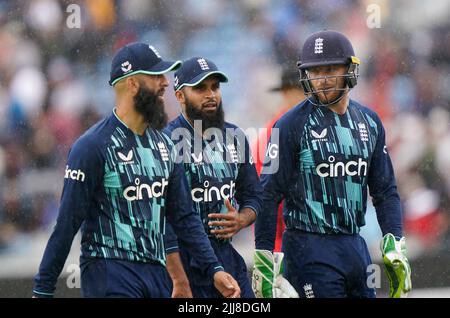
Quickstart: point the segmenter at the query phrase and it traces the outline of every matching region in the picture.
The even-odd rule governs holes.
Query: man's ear
[[[125,79],[128,92],[134,97],[138,92],[140,87],[140,84],[138,78],[135,76],[130,76]]]
[[[185,103],[185,97],[184,93],[180,90],[176,90],[178,91],[175,91],[175,96],[178,101],[181,105],[184,105]]]

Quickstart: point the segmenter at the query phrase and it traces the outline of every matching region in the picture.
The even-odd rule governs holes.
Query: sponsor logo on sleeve
[[[79,169],[78,170],[70,169],[68,165],[66,165],[65,174],[65,179],[69,179],[77,181],[84,182],[85,178],[85,173]]]

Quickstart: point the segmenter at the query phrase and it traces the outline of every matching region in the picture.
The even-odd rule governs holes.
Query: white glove
[[[403,236],[400,240],[396,240],[393,234],[389,233],[382,238],[380,249],[381,248],[386,273],[390,283],[390,292],[389,294],[390,298],[401,298],[406,297],[412,288],[411,277],[411,268],[408,260],[406,256],[406,240]]]
[[[254,265],[252,277],[252,288],[257,298],[299,298],[298,294],[292,285],[282,276],[283,268],[283,263],[284,253],[279,253],[277,252],[273,253],[267,250],[255,250],[254,257]]]

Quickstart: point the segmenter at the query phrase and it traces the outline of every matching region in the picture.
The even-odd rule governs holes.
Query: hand
[[[240,213],[233,207],[228,199],[225,199],[224,201],[228,211],[227,213],[212,213],[208,215],[209,218],[214,219],[219,219],[221,220],[211,221],[207,225],[215,227],[220,227],[219,229],[215,229],[211,230],[211,233],[216,235],[217,238],[224,239],[228,239],[240,231],[244,226],[241,218],[240,217]]]
[[[193,298],[192,292],[188,281],[186,280],[187,281],[179,282],[173,282],[173,288],[171,297],[174,298]]]
[[[396,240],[393,234],[389,233],[383,237],[381,244],[381,249],[386,273],[390,282],[390,292],[389,294],[390,298],[396,298],[407,297],[408,292],[412,289],[411,276],[411,269],[408,261],[406,257],[406,245],[404,236],[400,240]]]
[[[256,249],[254,256],[254,265],[252,277],[252,288],[257,298],[299,298],[298,294],[292,285],[282,276],[283,268],[283,263],[284,253],[273,253],[267,250],[260,250]]]
[[[238,284],[234,278],[229,274],[223,271],[219,271],[214,274],[214,285],[219,292],[226,298],[240,298],[240,289]]]

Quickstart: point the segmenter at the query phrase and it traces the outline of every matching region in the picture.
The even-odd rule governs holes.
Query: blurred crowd
[[[114,95],[108,84],[110,62],[115,51],[128,42],[141,41],[151,43],[167,58],[183,59],[200,55],[210,58],[229,75],[230,82],[222,86],[226,119],[244,128],[265,126],[280,109],[282,95],[268,89],[278,82],[283,67],[295,68],[302,42],[310,33],[323,29],[332,29],[344,32],[352,41],[357,55],[362,61],[360,82],[351,96],[373,108],[382,117],[387,133],[389,150],[394,163],[404,210],[405,230],[417,255],[426,252],[438,252],[450,248],[450,32],[449,1],[433,1],[433,7],[419,1],[307,0],[160,0],[22,0],[14,1],[0,0],[0,255],[21,234],[50,230],[56,218],[67,153],[74,140],[88,127],[110,112],[114,106]],[[171,119],[180,111],[170,87],[166,94],[166,109]],[[380,27],[369,28],[367,22],[372,12],[367,7],[375,3],[380,12]],[[74,12],[67,9],[72,3],[80,7],[80,28],[74,28],[66,22]],[[367,227],[377,227],[376,221]]]

